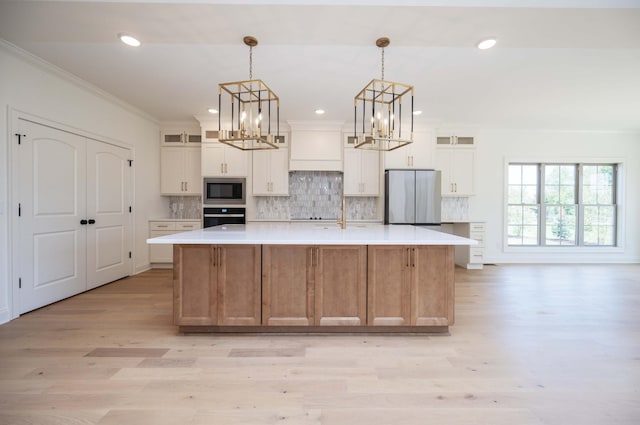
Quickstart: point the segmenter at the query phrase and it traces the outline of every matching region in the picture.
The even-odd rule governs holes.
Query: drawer
[[[176,222],[176,230],[181,231],[187,231],[199,229],[202,227],[201,222],[197,221],[192,221],[194,222]]]
[[[482,248],[478,248],[472,247],[474,248],[470,248],[470,255],[469,262],[472,263],[483,263],[484,255],[484,251]]]
[[[469,228],[470,232],[484,232],[485,230],[485,223],[469,223]]]
[[[151,221],[149,222],[150,230],[156,230],[165,231],[170,230],[172,231],[176,229],[175,222],[171,221]]]
[[[484,247],[484,232],[480,232],[474,231],[475,232],[470,232],[469,238],[478,241],[478,245],[472,246],[475,247]]]

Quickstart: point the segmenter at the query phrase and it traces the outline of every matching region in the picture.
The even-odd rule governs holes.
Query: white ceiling
[[[640,0],[581,0],[336,1],[142,1],[66,1],[0,0],[0,37],[89,82],[162,121],[182,121],[206,114],[207,108],[217,106],[217,83],[247,79],[249,71],[249,49],[242,42],[243,35],[257,36],[259,44],[254,50],[253,77],[264,80],[281,98],[281,120],[350,120],[353,113],[353,96],[373,78],[380,78],[380,49],[375,46],[375,39],[386,35],[392,42],[385,50],[385,79],[414,85],[416,108],[424,111],[417,124],[440,127],[460,126],[581,130],[640,131]],[[137,35],[144,45],[134,50],[117,41],[117,33],[126,32]],[[498,39],[497,47],[485,52],[475,48],[476,43],[489,35]],[[322,118],[315,115],[313,111],[320,107],[328,111]]]

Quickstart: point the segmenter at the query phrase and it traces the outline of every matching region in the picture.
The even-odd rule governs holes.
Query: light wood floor
[[[488,266],[483,271],[456,270],[456,321],[449,336],[303,335],[179,335],[171,322],[171,271],[154,270],[122,280],[25,315],[0,327],[0,424],[198,425],[211,424],[435,424],[494,425],[563,424],[640,424],[640,265]]]

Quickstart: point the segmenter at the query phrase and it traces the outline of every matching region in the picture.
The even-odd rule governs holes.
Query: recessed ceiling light
[[[132,36],[127,34],[119,34],[118,36],[121,41],[126,44],[133,47],[137,47],[141,45],[141,43],[139,40]]]
[[[218,114],[219,111],[218,110],[213,108],[209,108],[208,111],[209,113],[214,114]]]
[[[477,47],[482,50],[490,49],[496,45],[497,41],[496,39],[485,39],[478,43]]]
[[[325,112],[325,110],[321,109],[316,109],[315,112],[317,115],[323,115]]]
[[[413,115],[421,115],[422,113],[422,111],[420,110],[415,110],[417,111],[413,111]]]

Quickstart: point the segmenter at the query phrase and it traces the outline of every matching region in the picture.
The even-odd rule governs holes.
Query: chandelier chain
[[[382,48],[381,51],[381,80],[384,80],[384,48]]]
[[[254,79],[252,77],[253,57],[253,46],[250,46],[249,65],[249,78],[250,80]]]

